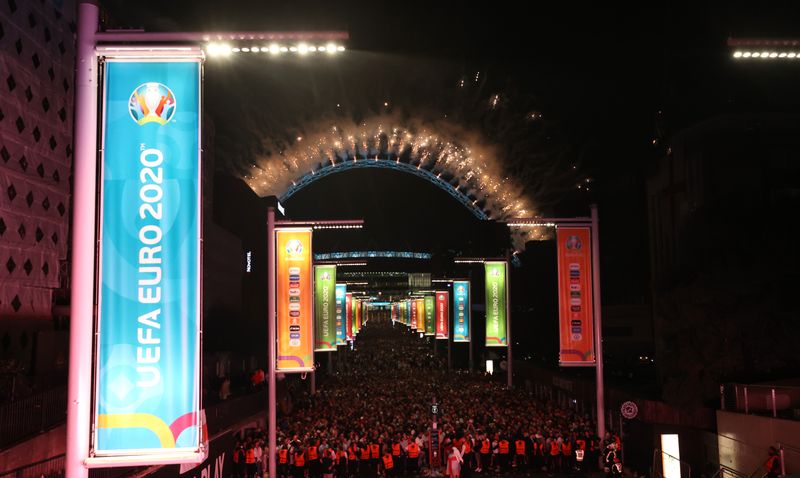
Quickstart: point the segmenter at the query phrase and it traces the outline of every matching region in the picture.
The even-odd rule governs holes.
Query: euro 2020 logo
[[[569,250],[578,250],[582,248],[582,242],[579,236],[572,235],[574,236],[568,236],[566,243],[566,248]]]
[[[292,255],[300,255],[303,251],[303,246],[301,241],[296,239],[292,239],[287,242],[285,250],[286,249],[287,254]]]
[[[174,94],[166,85],[155,82],[148,82],[137,87],[133,92],[129,100],[129,111],[133,119],[137,124],[142,125],[153,122],[163,125],[170,121],[174,115],[176,108],[176,102]]]

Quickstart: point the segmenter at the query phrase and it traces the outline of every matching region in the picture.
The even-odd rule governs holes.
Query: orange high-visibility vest
[[[525,444],[524,440],[516,440],[515,443],[516,454],[519,455],[525,455]]]
[[[371,458],[375,459],[379,458],[380,448],[381,447],[377,444],[372,444],[369,446],[371,454]]]
[[[409,444],[407,449],[409,458],[418,458],[419,454],[419,448],[417,444],[413,442]]]
[[[464,454],[471,453],[472,449],[471,440],[467,439],[464,440],[464,445],[463,452]]]
[[[317,460],[318,459],[317,448],[316,446],[312,446],[308,448],[308,457],[309,461]]]
[[[506,440],[501,440],[499,443],[499,453],[502,454],[508,454],[509,452],[509,442]]]
[[[353,461],[357,460],[357,456],[356,451],[357,453],[357,448],[355,447],[349,447],[347,451],[348,454],[347,457],[349,461]]]
[[[344,451],[345,450],[341,450],[337,452],[337,456],[338,460],[340,463],[344,460],[347,460],[348,458],[348,452]]]
[[[490,451],[491,442],[487,439],[484,439],[481,446],[480,453],[484,454],[488,454]]]
[[[400,456],[401,454],[401,447],[399,443],[395,443],[391,445],[392,451],[392,455],[395,456]]]
[[[294,456],[295,463],[295,467],[304,467],[305,463],[305,456],[303,452],[298,452],[300,453],[295,453],[295,458]]]
[[[383,459],[384,467],[387,471],[393,468],[393,459],[391,454],[387,453],[383,455]]]
[[[250,464],[256,463],[255,462],[254,448],[249,448],[246,450],[245,459],[245,463]]]
[[[286,464],[288,461],[288,450],[284,449],[280,449],[282,450],[279,450],[279,463],[282,464]]]
[[[571,456],[572,452],[572,446],[570,442],[564,442],[562,445],[562,454],[565,456]]]
[[[552,441],[550,445],[550,455],[552,456],[558,456],[560,451],[558,442],[554,441]]]
[[[361,449],[361,457],[359,457],[363,460],[367,460],[370,459],[370,448],[368,447],[366,447]]]

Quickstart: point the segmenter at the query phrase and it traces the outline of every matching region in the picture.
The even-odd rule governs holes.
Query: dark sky
[[[143,27],[149,30],[348,30],[348,53],[339,60],[310,62],[291,59],[247,58],[235,65],[206,62],[206,106],[216,128],[215,153],[218,170],[247,167],[254,154],[271,152],[270,145],[293,137],[321,118],[342,117],[357,119],[384,112],[383,101],[390,100],[392,113],[430,119],[445,116],[499,147],[510,175],[536,178],[542,209],[547,214],[587,214],[591,201],[600,204],[604,279],[611,302],[636,301],[647,297],[648,266],[645,179],[667,146],[672,133],[713,116],[745,112],[796,111],[800,102],[795,85],[800,65],[743,65],[732,62],[725,44],[727,37],[800,37],[800,10],[789,2],[647,2],[623,7],[607,2],[494,2],[434,2],[226,1],[102,0],[110,27]],[[340,212],[366,216],[383,225],[381,214],[431,224],[446,217],[458,235],[469,230],[471,218],[443,193],[412,178],[399,179],[387,173],[366,178],[363,171],[317,183],[295,196],[295,209],[306,214],[327,211],[327,196],[338,194]],[[561,176],[536,176],[543,163],[578,166]],[[415,240],[396,233],[385,243],[416,246]],[[573,190],[573,184],[591,177],[592,192]],[[534,125],[521,119],[529,112],[541,112],[543,120]],[[432,240],[449,244],[453,235],[437,229]],[[499,110],[490,110],[486,103],[495,93],[501,97]],[[436,212],[418,213],[427,205],[435,205]],[[460,79],[467,79],[467,89],[458,89]],[[414,189],[413,199],[399,188]],[[470,81],[479,72],[480,82]],[[369,204],[357,200],[367,196]]]

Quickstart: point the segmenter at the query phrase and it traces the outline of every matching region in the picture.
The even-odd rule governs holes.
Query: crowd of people
[[[361,330],[344,367],[324,381],[317,393],[278,423],[277,468],[279,478],[366,478],[412,476],[433,470],[440,471],[453,478],[469,478],[473,475],[531,471],[581,475],[604,467],[609,475],[621,475],[622,467],[619,458],[620,440],[611,434],[598,438],[590,417],[536,399],[526,391],[512,390],[482,374],[452,373],[432,355],[430,345],[400,324],[394,324],[386,317],[373,317]],[[234,454],[237,475],[249,478],[260,476],[267,466],[266,435],[256,432],[240,441]],[[434,401],[437,405],[436,426],[439,444],[430,444]]]

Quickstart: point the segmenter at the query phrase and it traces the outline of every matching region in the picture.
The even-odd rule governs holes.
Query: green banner
[[[426,295],[424,298],[424,313],[425,335],[434,336],[435,334],[435,297],[432,295]]]
[[[506,333],[507,327],[506,281],[507,263],[504,261],[491,261],[485,263],[485,278],[486,318],[486,347],[504,347],[508,345]]]
[[[314,293],[315,341],[314,351],[336,351],[336,302],[335,298],[336,280],[336,265],[318,265],[314,267],[315,272]]]

